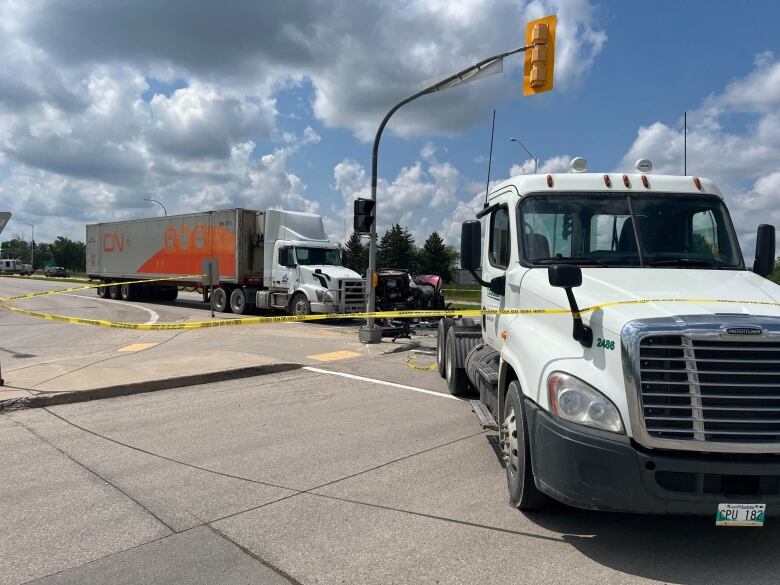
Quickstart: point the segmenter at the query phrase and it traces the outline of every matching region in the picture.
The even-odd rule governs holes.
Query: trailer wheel
[[[237,287],[230,293],[230,307],[233,313],[240,315],[245,313],[247,310],[246,294],[243,288]]]
[[[218,287],[213,289],[212,296],[213,307],[215,311],[222,312],[228,312],[229,310],[228,297],[227,293],[223,287]]]
[[[96,289],[97,293],[100,297],[107,299],[110,298],[110,287],[108,286],[102,286]],[[101,281],[100,284],[102,285],[106,285],[109,283],[105,281]]]
[[[178,287],[175,286],[164,288],[161,297],[162,300],[167,301],[175,301],[178,296]]]
[[[120,295],[122,300],[127,301],[131,301],[137,299],[137,284],[131,284],[123,283],[120,287]]]
[[[454,330],[450,329],[447,333],[445,351],[446,355],[445,372],[445,376],[449,392],[454,396],[461,396],[467,394],[471,390],[471,386],[463,364],[459,358],[461,352],[458,351],[458,341],[456,338]]]
[[[509,494],[511,504],[521,510],[536,510],[544,507],[547,502],[547,497],[537,487],[535,483],[531,464],[530,443],[519,383],[514,379],[510,384],[506,396],[504,410],[504,423],[506,427],[506,437],[504,445],[504,452],[508,455],[506,471]]]
[[[121,300],[121,284],[114,282],[109,288],[110,294],[110,298],[116,300]]]
[[[437,360],[438,372],[442,378],[446,378],[446,351],[445,351],[447,335],[454,322],[453,318],[445,317],[439,320],[437,335]]]
[[[290,314],[297,316],[305,316],[311,314],[311,308],[308,299],[304,293],[300,292],[294,295],[290,303]]]

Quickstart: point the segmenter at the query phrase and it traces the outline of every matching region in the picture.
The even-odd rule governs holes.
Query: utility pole
[[[34,246],[35,248],[34,241],[34,225],[25,221],[20,220],[22,224],[23,223],[31,227],[31,264],[32,270],[34,273]]]

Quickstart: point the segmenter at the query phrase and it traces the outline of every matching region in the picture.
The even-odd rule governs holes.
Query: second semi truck
[[[218,276],[213,293],[214,308],[219,311],[242,314],[253,308],[282,310],[293,314],[361,312],[364,307],[364,280],[359,274],[342,266],[340,249],[328,240],[321,217],[314,214],[277,210],[258,211],[238,208],[234,209],[90,225],[86,227],[88,276],[113,286],[98,289],[99,294],[116,299],[131,300],[144,297],[172,300],[176,298],[179,286],[202,286],[205,260],[216,260]],[[156,281],[148,284],[130,282],[147,279]],[[208,299],[208,289],[203,287],[204,300]]]

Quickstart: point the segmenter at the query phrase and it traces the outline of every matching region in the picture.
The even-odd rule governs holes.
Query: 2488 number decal
[[[597,347],[602,347],[609,350],[614,350],[615,348],[615,343],[616,342],[601,338],[597,338]]]

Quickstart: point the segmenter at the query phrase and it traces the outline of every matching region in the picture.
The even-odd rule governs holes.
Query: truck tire
[[[116,300],[121,300],[121,284],[114,282],[109,288],[110,294],[110,298]]]
[[[131,284],[123,283],[120,287],[120,295],[122,300],[127,301],[134,301],[137,297],[137,284]]]
[[[453,318],[445,317],[439,320],[437,335],[437,360],[438,372],[442,378],[446,378],[446,344],[447,334],[454,323]]]
[[[230,312],[228,295],[226,291],[223,287],[218,287],[213,289],[212,296],[213,307],[215,311],[222,312]]]
[[[102,286],[96,289],[97,293],[100,297],[108,299],[110,298],[110,287],[108,286]],[[109,284],[105,281],[101,281],[100,285],[106,285]]]
[[[506,443],[505,450],[508,455],[506,470],[508,488],[511,504],[521,510],[537,510],[543,508],[548,502],[547,496],[538,489],[535,483],[531,463],[530,442],[519,382],[513,380],[509,386],[504,404],[504,416],[503,421],[506,426]]]
[[[237,286],[230,294],[230,307],[233,313],[240,315],[245,314],[247,310],[247,303],[246,294],[243,288]]]
[[[291,298],[289,310],[290,314],[297,316],[305,316],[311,314],[311,309],[309,301],[305,294],[301,292],[298,292]]]
[[[464,365],[463,360],[467,351],[464,352],[460,342],[455,335],[455,332],[451,327],[447,333],[445,351],[446,358],[445,369],[445,377],[449,392],[454,396],[461,396],[467,394],[471,391],[471,384],[468,379]]]
[[[166,301],[175,301],[178,296],[178,287],[175,286],[171,287],[167,287],[162,290],[161,300]]]

